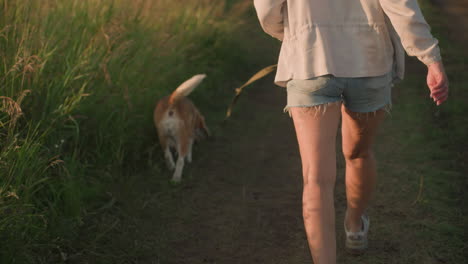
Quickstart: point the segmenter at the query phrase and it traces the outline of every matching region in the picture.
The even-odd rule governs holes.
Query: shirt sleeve
[[[390,20],[396,32],[400,38],[403,46],[408,55],[417,57],[422,62],[427,65],[441,60],[440,51],[438,45],[438,40],[433,37],[430,31],[430,27],[425,20],[418,4],[417,0],[380,0],[381,7]]]
[[[258,18],[263,29],[266,33],[280,40],[283,40],[284,32],[283,16],[282,11],[283,6],[286,2],[286,0],[254,0],[254,4],[257,14]]]

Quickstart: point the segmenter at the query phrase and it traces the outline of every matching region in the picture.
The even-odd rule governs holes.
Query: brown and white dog
[[[154,123],[156,127],[161,147],[164,151],[165,161],[170,170],[175,170],[172,180],[176,182],[180,181],[184,164],[184,159],[191,163],[192,157],[192,146],[194,141],[210,135],[209,129],[206,125],[204,118],[192,102],[187,97],[201,82],[206,76],[205,74],[197,74],[183,83],[170,95],[159,100],[154,111]],[[175,151],[177,156],[177,160],[175,164],[171,150]]]

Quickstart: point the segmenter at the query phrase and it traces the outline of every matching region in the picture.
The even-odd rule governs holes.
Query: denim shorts
[[[332,75],[326,75],[304,80],[292,80],[287,83],[287,104],[283,111],[288,112],[289,107],[309,107],[338,102],[343,102],[346,108],[354,112],[365,113],[372,112],[391,105],[391,89],[393,86],[393,77],[391,72],[382,76],[370,77],[348,78],[336,77]]]

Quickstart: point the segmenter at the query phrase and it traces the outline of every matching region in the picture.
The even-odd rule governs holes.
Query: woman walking
[[[404,51],[411,56],[415,56],[428,67],[427,82],[431,97],[438,106],[448,98],[448,82],[441,59],[437,40],[432,36],[416,0],[367,0],[355,1],[333,0],[253,0],[260,23],[265,32],[282,41],[275,83],[287,88],[287,103],[285,110],[292,116],[298,141],[303,170],[303,218],[310,250],[315,264],[336,264],[335,214],[333,192],[336,175],[336,163],[335,142],[340,120],[342,132],[342,149],[346,163],[346,185],[347,207],[344,221],[346,249],[353,253],[362,253],[368,246],[367,234],[371,223],[366,212],[376,181],[376,164],[372,149],[377,130],[384,117],[385,112],[391,104],[391,88],[396,80],[404,79]]]

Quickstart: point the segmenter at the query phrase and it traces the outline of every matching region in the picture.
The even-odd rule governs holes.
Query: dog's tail
[[[173,104],[179,99],[182,97],[188,96],[202,81],[206,76],[206,74],[197,74],[192,77],[184,82],[171,94],[169,100],[169,104]]]

